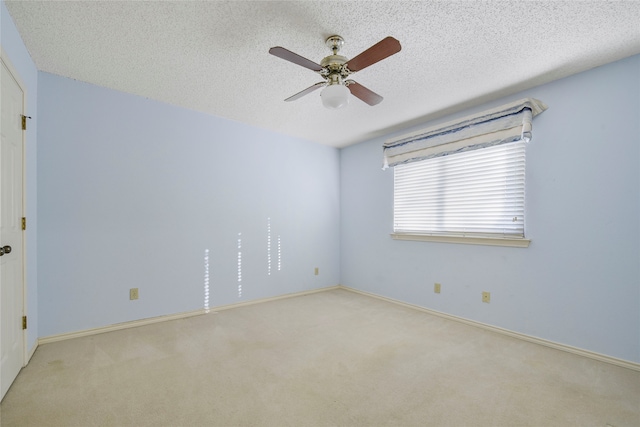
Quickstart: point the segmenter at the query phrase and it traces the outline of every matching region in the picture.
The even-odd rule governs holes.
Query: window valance
[[[532,118],[547,109],[546,105],[540,101],[532,98],[526,98],[477,114],[429,128],[388,141],[383,145],[384,157],[384,169],[400,164],[412,162],[516,141],[523,140],[528,142],[531,138],[532,126]]]

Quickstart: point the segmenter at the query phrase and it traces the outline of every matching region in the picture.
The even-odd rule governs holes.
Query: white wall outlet
[[[439,283],[435,283],[434,286],[434,293],[438,293],[438,295],[441,291],[441,284]]]
[[[490,292],[482,292],[482,302],[486,303],[490,303]]]
[[[139,296],[138,288],[131,288],[130,291],[130,300],[136,300],[140,297]]]

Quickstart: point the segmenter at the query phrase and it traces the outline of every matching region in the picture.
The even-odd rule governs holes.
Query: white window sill
[[[502,238],[480,237],[447,236],[422,235],[418,234],[401,234],[393,233],[389,236],[396,240],[424,241],[446,243],[467,244],[497,246],[516,247],[524,248],[528,247],[531,241],[530,239],[518,238]]]

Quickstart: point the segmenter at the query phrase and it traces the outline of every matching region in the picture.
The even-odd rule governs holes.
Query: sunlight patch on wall
[[[271,225],[270,218],[267,218],[267,265],[268,275],[271,275]]]
[[[282,255],[281,250],[281,239],[280,235],[278,235],[277,240],[278,262],[278,268],[277,266],[278,271],[281,271],[282,262],[281,255]]]
[[[237,270],[238,292],[238,298],[242,298],[242,283],[241,285],[242,279],[242,254],[241,250],[242,246],[241,233],[238,233],[237,248]]]
[[[204,254],[204,309],[206,313],[209,313],[209,256],[209,249],[205,249]]]
[[[270,276],[272,272],[272,233],[271,220],[269,216],[267,219],[267,272]],[[281,271],[282,267],[282,249],[281,236],[277,234],[277,248],[274,249],[277,250],[277,271]]]

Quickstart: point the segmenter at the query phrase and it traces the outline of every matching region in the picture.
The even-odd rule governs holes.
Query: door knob
[[[3,254],[7,254],[11,253],[12,249],[11,246],[7,245],[3,247],[2,246],[3,252]]]
[[[0,256],[3,256],[5,253],[4,248],[0,247]]]

